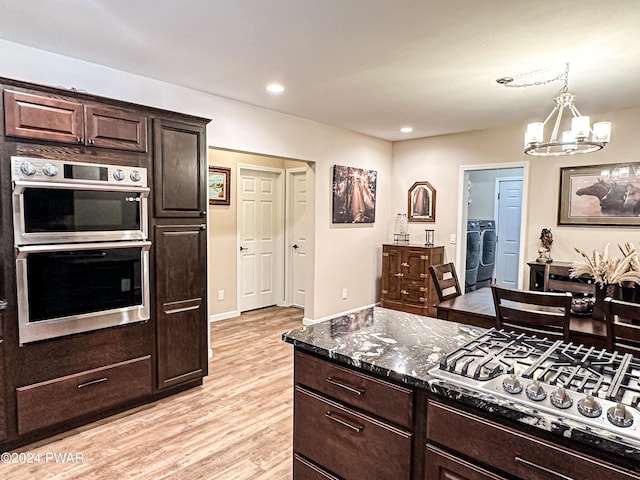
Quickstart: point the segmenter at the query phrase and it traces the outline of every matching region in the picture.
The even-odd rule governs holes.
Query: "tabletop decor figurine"
[[[535,260],[539,263],[552,263],[553,261],[550,255],[550,251],[553,240],[553,236],[550,229],[546,228],[542,228],[540,236],[540,246],[538,249],[539,257]]]

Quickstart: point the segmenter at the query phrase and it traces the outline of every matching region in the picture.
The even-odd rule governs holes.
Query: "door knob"
[[[242,246],[240,246],[240,251],[248,250],[249,249]]]
[[[293,247],[291,248],[297,249],[300,247],[296,244],[295,244],[291,246]]]

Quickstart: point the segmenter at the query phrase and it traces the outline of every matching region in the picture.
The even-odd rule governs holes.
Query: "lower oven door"
[[[77,244],[45,245],[19,247],[16,261],[19,332],[20,344],[130,323],[149,320],[149,250],[152,242],[133,241]]]

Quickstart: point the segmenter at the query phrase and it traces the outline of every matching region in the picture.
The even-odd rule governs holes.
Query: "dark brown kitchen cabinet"
[[[429,400],[427,422],[427,440],[430,445],[450,451],[455,457],[467,457],[474,462],[469,464],[466,473],[459,476],[443,477],[455,479],[500,479],[500,476],[471,476],[473,471],[481,472],[486,469],[524,480],[569,479],[592,480],[637,480],[638,476],[601,460],[546,441],[433,400]],[[427,463],[427,471],[426,480],[441,480],[443,470],[434,468]],[[453,467],[447,467],[453,472]]]
[[[207,210],[207,167],[205,137],[205,126],[182,123],[160,119],[154,121],[154,213],[156,217],[205,217]]]
[[[412,478],[412,451],[415,442],[413,418],[414,394],[412,390],[342,366],[296,351],[294,363],[294,480],[321,479],[366,480],[408,480]]]
[[[111,106],[86,103],[66,99],[9,90],[4,90],[4,100],[5,136],[24,138],[140,152],[146,152],[148,148],[147,141],[147,116],[141,113]]]
[[[426,469],[426,473],[425,480],[506,480],[505,477],[500,476],[449,453],[431,445],[427,445],[426,457],[425,461]]]
[[[134,399],[151,396],[151,365],[150,356],[138,358],[18,388],[16,397],[17,403],[18,433],[23,434],[93,412],[118,405]]]
[[[7,429],[6,408],[5,399],[6,395],[6,391],[4,365],[4,348],[1,329],[2,325],[0,319],[0,441],[6,440],[7,436]]]
[[[428,270],[429,266],[443,263],[444,253],[444,246],[423,247],[425,246],[385,244],[383,248],[382,259],[382,285],[381,306],[387,308],[423,315],[435,317],[436,313],[434,305],[439,301]]]
[[[162,389],[200,379],[207,374],[208,347],[207,340],[206,261],[206,227],[203,223],[193,225],[155,225],[155,273],[157,321],[157,388]]]

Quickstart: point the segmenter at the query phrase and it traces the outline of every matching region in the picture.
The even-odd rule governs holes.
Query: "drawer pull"
[[[337,423],[354,431],[358,433],[363,432],[361,431],[365,428],[363,426],[353,425],[347,422],[336,417],[332,416],[331,412],[330,411],[325,414],[325,417]]]
[[[402,273],[397,273],[393,275],[396,277],[402,277],[405,275]]]
[[[537,470],[546,473],[555,477],[559,479],[566,480],[576,480],[573,478],[559,473],[551,469],[542,466],[524,459],[518,456],[515,457],[516,462],[519,462],[528,467],[534,470]]]
[[[78,385],[77,388],[79,389],[96,384],[98,384],[107,381],[108,379],[107,377],[103,377],[103,378],[98,379],[84,383]]]
[[[401,265],[403,267],[410,267],[410,264],[406,262],[402,262]]]
[[[354,388],[334,380],[333,379],[332,377],[327,377],[326,382],[330,384],[341,388],[359,396],[363,395],[365,392],[365,390],[361,389]]]

